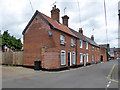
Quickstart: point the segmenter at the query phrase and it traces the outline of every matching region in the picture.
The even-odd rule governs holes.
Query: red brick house
[[[111,59],[117,60],[115,59],[120,59],[120,48],[117,48],[113,47],[115,48],[110,48],[110,53]]]
[[[35,12],[35,13],[24,30],[23,33],[24,37],[23,42],[23,65],[28,66],[34,66],[34,61],[39,60],[37,61],[41,61],[41,67],[44,69],[55,69],[69,67],[69,66],[84,65],[95,62],[100,62],[100,47],[94,41],[94,36],[91,37],[91,39],[83,35],[83,30],[81,29],[77,32],[68,27],[68,21],[69,17],[66,15],[62,17],[63,23],[62,25],[59,21],[60,10],[54,6],[51,11],[51,18],[38,11]]]

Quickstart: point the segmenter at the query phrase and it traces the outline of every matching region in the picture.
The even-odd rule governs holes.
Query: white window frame
[[[73,48],[74,44],[74,39],[71,39],[71,45]]]
[[[92,55],[92,62],[94,62],[94,55]]]
[[[98,62],[99,60],[99,55],[98,57]]]
[[[66,52],[63,50],[61,50],[61,65],[66,65]],[[62,58],[63,54],[64,56],[62,60]],[[63,59],[64,59],[64,60],[63,61]]]
[[[98,53],[99,52],[99,48],[97,48]]]
[[[86,42],[86,48],[88,51],[88,42]]]
[[[86,60],[88,63],[89,59],[89,56],[87,52],[86,56]]]
[[[80,48],[84,47],[83,46],[83,42],[84,41],[80,40]]]
[[[76,56],[74,51],[73,54],[73,64],[76,64]]]
[[[92,46],[92,51],[94,51],[94,46]]]
[[[65,37],[62,35],[60,35],[60,44],[64,45],[65,43]]]
[[[80,53],[80,63],[83,63],[83,55],[84,54]]]

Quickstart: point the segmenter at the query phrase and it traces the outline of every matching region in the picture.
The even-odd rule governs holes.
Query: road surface
[[[2,86],[2,88],[106,88],[105,90],[107,90],[107,88],[114,88],[118,88],[118,75],[116,75],[118,71],[117,69],[118,65],[118,61],[116,60],[112,60],[104,63],[95,64],[83,67],[81,67],[69,70],[66,70],[58,72],[39,71],[29,70],[27,72],[27,70],[22,73],[6,75],[3,73],[6,73],[3,68]],[[112,78],[112,81],[107,78],[110,73],[112,68],[115,64],[114,73],[114,78]]]

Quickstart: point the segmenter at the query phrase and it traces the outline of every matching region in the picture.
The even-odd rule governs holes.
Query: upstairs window
[[[75,61],[75,52],[73,52],[73,64],[77,63]]]
[[[81,39],[80,41],[80,48],[82,48],[82,43],[83,43]]]
[[[75,44],[74,43],[74,39],[71,39],[71,45],[73,48]]]
[[[62,50],[61,53],[61,65],[65,65],[66,64],[65,60],[66,62],[65,57],[66,55],[64,50]]]
[[[92,51],[94,51],[94,46],[92,46]]]
[[[60,35],[60,43],[61,45],[65,45],[65,37],[62,35]]]
[[[80,63],[84,62],[83,61],[82,59],[83,59],[82,53],[80,53]]]
[[[87,63],[88,61],[88,52],[86,55]]]
[[[88,42],[86,42],[86,49],[88,49]]]
[[[98,53],[99,52],[99,48],[97,48]]]

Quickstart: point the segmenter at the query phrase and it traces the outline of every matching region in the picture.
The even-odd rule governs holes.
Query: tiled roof
[[[94,41],[87,37],[83,35],[78,32],[77,32],[74,30],[70,28],[69,28],[66,26],[60,23],[59,23],[46,15],[42,13],[37,10],[36,10],[35,14],[33,16],[26,27],[25,28],[23,32],[22,31],[23,36],[25,32],[33,20],[37,14],[49,25],[50,25],[51,28],[56,29],[70,35],[83,40],[90,43],[91,44],[95,46],[100,46],[94,42]]]
[[[68,27],[60,23],[59,23],[56,21],[52,19],[44,14],[40,12],[39,12],[49,23],[53,25],[53,27],[59,30],[71,35],[75,37],[78,37],[72,33]]]
[[[94,41],[84,35],[83,35],[80,33],[70,28],[70,29],[78,38],[91,44],[95,46],[99,46],[98,47],[100,46]]]
[[[110,52],[119,51],[120,51],[120,48],[110,48]]]
[[[49,25],[50,25],[51,28],[56,29],[63,32],[72,36],[77,37],[76,35],[72,33],[68,27],[60,23],[59,23],[51,18],[42,13],[37,10],[36,10],[35,14],[33,16],[26,27],[25,28],[23,32],[22,31],[23,36],[25,32],[33,20],[37,14]]]

